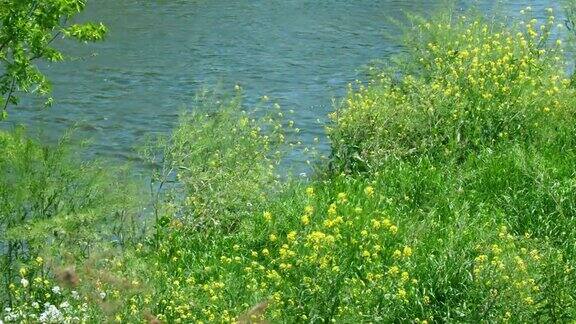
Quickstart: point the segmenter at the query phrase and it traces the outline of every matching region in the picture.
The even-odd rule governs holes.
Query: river
[[[53,82],[56,104],[48,110],[41,110],[39,101],[27,100],[20,106],[12,109],[8,122],[1,123],[4,128],[17,123],[27,124],[30,134],[39,135],[45,142],[54,142],[70,127],[78,125],[77,137],[91,140],[88,156],[122,161],[136,159],[134,149],[146,135],[166,134],[173,128],[181,111],[194,108],[192,104],[195,93],[202,87],[214,87],[230,92],[237,83],[243,87],[248,105],[264,95],[295,111],[294,118],[306,142],[316,137],[323,138],[326,115],[333,107],[332,101],[345,93],[346,84],[363,76],[362,67],[376,59],[384,59],[401,50],[398,40],[392,38],[399,33],[391,19],[403,20],[404,12],[424,14],[441,9],[444,1],[381,0],[195,0],[93,0],[79,19],[103,21],[111,30],[105,42],[85,45],[61,40],[56,45],[70,55],[71,61],[41,66]],[[547,6],[558,8],[557,1],[510,1],[501,7],[496,1],[481,1],[482,10],[500,8],[513,14],[528,3],[535,12],[542,13]],[[476,1],[461,1],[460,6],[468,6]],[[326,150],[327,144],[323,139],[321,149]]]

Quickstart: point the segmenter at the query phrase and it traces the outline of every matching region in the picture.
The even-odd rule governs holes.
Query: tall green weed
[[[114,225],[126,228],[134,221],[135,214],[134,201],[138,196],[130,183],[109,168],[105,168],[97,164],[78,162],[68,151],[69,146],[65,139],[56,147],[43,146],[27,137],[22,129],[11,132],[0,132],[0,241],[0,266],[2,271],[0,299],[10,305],[15,297],[15,284],[24,279],[31,281],[32,276],[43,274],[49,269],[53,271],[66,266],[73,266],[90,256],[101,243],[121,240],[120,232],[115,230]],[[130,232],[121,230],[121,235]]]

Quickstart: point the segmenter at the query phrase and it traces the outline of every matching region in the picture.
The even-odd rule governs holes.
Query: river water
[[[286,109],[293,109],[295,119],[305,141],[324,135],[322,123],[333,106],[332,100],[344,94],[347,83],[362,77],[362,67],[376,59],[385,59],[401,49],[397,41],[388,36],[399,33],[390,19],[403,19],[405,12],[425,14],[442,8],[443,1],[436,0],[142,0],[93,0],[79,19],[103,21],[111,29],[107,41],[97,44],[81,44],[61,41],[56,45],[70,55],[71,61],[41,67],[53,82],[56,104],[48,110],[40,110],[40,102],[29,100],[11,111],[9,121],[1,123],[4,128],[17,123],[28,124],[29,133],[39,136],[47,142],[54,142],[70,127],[78,125],[77,137],[90,140],[89,156],[123,161],[135,158],[134,148],[147,135],[168,133],[174,126],[181,110],[194,108],[192,104],[194,95],[201,87],[217,87],[226,91],[239,84],[245,89],[246,103],[252,103],[265,95],[278,102]],[[547,6],[558,7],[557,1],[510,1],[501,7],[494,0],[480,3],[482,10],[500,8],[512,14],[529,4],[537,12],[542,13]],[[461,1],[460,6],[468,6],[476,1]]]

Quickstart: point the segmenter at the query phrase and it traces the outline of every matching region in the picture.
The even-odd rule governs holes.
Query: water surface
[[[294,117],[306,141],[323,136],[322,122],[332,106],[332,99],[342,95],[348,83],[362,77],[361,67],[376,59],[383,59],[400,50],[398,42],[388,36],[398,33],[390,19],[403,19],[405,11],[425,14],[442,7],[442,1],[384,0],[185,0],[176,1],[93,0],[80,20],[101,20],[109,26],[110,34],[104,43],[86,45],[62,41],[57,45],[72,57],[71,61],[42,67],[53,82],[56,104],[48,110],[39,110],[39,102],[26,100],[22,106],[12,110],[9,119],[3,126],[18,123],[27,124],[31,133],[38,134],[47,142],[54,142],[74,124],[80,125],[78,136],[92,140],[89,155],[122,160],[135,157],[133,148],[147,135],[168,132],[174,127],[179,112],[186,108],[191,109],[192,98],[199,88],[217,85],[222,89],[232,89],[236,83],[244,87],[247,103],[254,102],[264,95],[274,99],[284,107],[295,111]],[[557,1],[511,1],[502,8],[512,14],[528,3],[539,13]],[[482,1],[481,8],[490,10],[498,7],[497,1]],[[476,1],[461,1],[461,6],[468,6]]]

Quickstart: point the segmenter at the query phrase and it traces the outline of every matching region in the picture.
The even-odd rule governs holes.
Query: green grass
[[[280,112],[250,114],[237,97],[209,102],[195,113],[184,116],[172,135],[142,152],[157,169],[152,180],[155,223],[141,239],[133,238],[118,247],[102,244],[100,250],[74,258],[75,269],[62,270],[36,258],[44,253],[21,255],[11,268],[12,285],[1,291],[13,307],[4,315],[46,313],[44,301],[55,305],[69,317],[79,316],[91,321],[145,322],[370,322],[570,322],[576,320],[576,94],[566,74],[562,46],[548,38],[555,23],[550,12],[546,21],[504,25],[479,17],[439,16],[431,20],[413,19],[407,53],[390,72],[381,72],[365,85],[352,86],[344,104],[334,112],[328,131],[332,144],[332,159],[308,182],[277,177],[276,168],[291,136],[291,123],[284,121]],[[81,206],[95,215],[107,215],[100,204],[87,204]],[[27,159],[28,150],[19,145],[13,162]],[[51,259],[65,259],[66,252],[56,246]],[[103,198],[122,202],[117,193],[105,193]],[[92,192],[95,184],[80,182],[76,185]],[[128,206],[112,203],[108,207],[132,209]],[[54,285],[63,286],[59,294],[52,291]],[[60,303],[66,299],[72,305],[63,308]],[[19,206],[27,206],[25,200],[16,200]],[[74,300],[72,289],[81,296]]]
[[[0,132],[0,235],[0,267],[2,271],[0,296],[3,306],[16,309],[23,314],[41,313],[45,302],[63,301],[63,297],[52,293],[54,275],[68,267],[85,262],[88,257],[114,240],[115,244],[121,244],[132,235],[136,216],[133,212],[138,197],[137,192],[121,173],[94,163],[86,163],[75,160],[70,153],[66,138],[56,147],[46,147],[26,138],[24,130],[18,129],[10,133]],[[89,312],[74,307],[73,313],[81,318]],[[10,312],[5,311],[4,321],[9,322]],[[81,306],[81,301],[69,300],[76,306]],[[38,309],[33,308],[32,303],[40,305]]]

